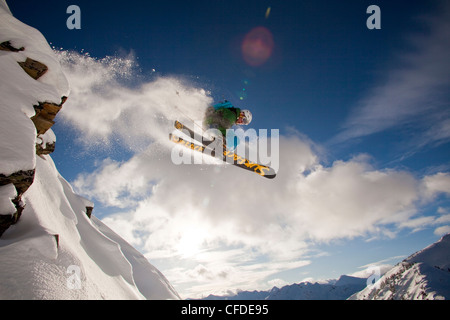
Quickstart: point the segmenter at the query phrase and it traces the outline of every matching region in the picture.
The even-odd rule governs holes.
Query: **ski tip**
[[[265,178],[270,179],[274,179],[276,177],[276,173],[272,170],[272,171],[267,173],[261,174],[260,175]]]
[[[183,129],[184,127],[184,125],[177,120],[175,120],[174,125],[175,128],[178,129]]]
[[[276,173],[274,169],[270,167],[266,166],[258,165],[257,166],[253,168],[253,171],[259,175],[265,178],[269,179],[273,179],[276,177]],[[251,167],[253,167],[252,165]]]

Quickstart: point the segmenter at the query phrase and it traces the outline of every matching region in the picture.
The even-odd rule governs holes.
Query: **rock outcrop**
[[[16,48],[12,46],[10,41],[5,41],[1,43],[0,44],[0,50],[5,51],[15,52],[24,51],[25,49],[24,47]]]
[[[31,77],[36,80],[38,79],[48,71],[48,67],[44,64],[38,61],[31,59],[27,57],[25,61],[23,62],[18,62],[18,63],[27,74]],[[25,49],[25,47],[24,50],[20,50],[22,51],[26,50]]]
[[[42,135],[46,133],[48,129],[52,127],[54,123],[54,119],[59,111],[60,111],[65,101],[66,101],[67,97],[63,96],[60,103],[58,104],[51,102],[41,102],[37,105],[33,106],[35,110],[36,114],[31,118],[36,128],[38,135]]]

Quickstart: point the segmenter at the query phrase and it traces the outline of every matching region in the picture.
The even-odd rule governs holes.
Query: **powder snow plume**
[[[151,80],[145,80],[138,72],[136,60],[132,54],[125,57],[114,57],[108,56],[101,59],[94,58],[87,54],[70,51],[56,50],[71,88],[70,98],[61,114],[65,121],[78,129],[86,145],[109,144],[113,141],[118,141],[136,151],[142,151],[151,143],[156,141],[169,144],[167,136],[175,118],[180,117],[188,117],[198,120],[202,118],[205,109],[212,101],[206,90],[197,88],[181,77],[172,77],[150,76]]]

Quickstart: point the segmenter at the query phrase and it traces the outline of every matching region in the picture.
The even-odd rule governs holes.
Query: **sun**
[[[205,243],[208,237],[208,232],[204,229],[200,227],[196,226],[197,227],[188,228],[184,230],[180,236],[176,249],[178,254],[183,257],[191,257],[201,252],[204,248]]]

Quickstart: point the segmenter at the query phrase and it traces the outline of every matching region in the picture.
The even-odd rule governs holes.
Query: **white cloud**
[[[409,172],[373,169],[365,157],[344,161],[336,161],[330,168],[319,165],[315,156],[307,144],[295,137],[282,137],[280,143],[280,172],[276,179],[268,180],[228,165],[175,165],[171,163],[169,150],[156,152],[161,147],[153,143],[145,153],[138,153],[128,161],[119,164],[107,162],[96,171],[80,176],[75,185],[83,194],[104,200],[111,205],[134,202],[130,210],[104,218],[104,222],[110,226],[145,253],[148,258],[164,266],[164,273],[175,285],[188,287],[193,296],[218,287],[252,289],[267,289],[267,283],[262,280],[281,271],[297,268],[308,263],[304,258],[309,252],[309,241],[326,241],[387,233],[394,228],[419,228],[421,223],[429,226],[431,222],[417,215],[417,203],[420,199],[421,181],[416,180]],[[139,196],[135,201],[129,195],[135,186]],[[297,161],[292,160],[291,154],[298,154]],[[139,193],[141,185],[147,193]],[[109,183],[107,179],[112,179],[118,183]]]
[[[442,226],[435,229],[434,233],[439,236],[443,236],[450,233],[450,225],[445,225],[447,226]]]
[[[398,228],[415,228],[433,223],[417,214],[419,204],[428,202],[438,193],[447,192],[448,174],[439,174],[419,180],[407,171],[373,168],[367,156],[361,155],[347,161],[336,161],[330,166],[323,166],[313,144],[294,130],[287,136],[280,136],[279,172],[275,179],[270,180],[228,165],[174,165],[171,160],[171,149],[174,145],[167,140],[173,121],[181,112],[192,117],[201,117],[203,110],[211,101],[206,91],[175,78],[157,78],[136,88],[124,86],[117,77],[131,72],[132,63],[112,59],[98,60],[75,54],[63,53],[63,66],[73,90],[61,113],[62,117],[77,129],[81,138],[87,145],[96,147],[118,140],[122,147],[132,146],[133,156],[120,162],[109,159],[101,161],[94,171],[80,174],[73,184],[78,192],[105,205],[121,208],[122,212],[107,216],[103,221],[144,253],[149,260],[156,264],[175,286],[184,288],[192,296],[219,288],[268,289],[268,279],[283,271],[302,267],[310,263],[307,257],[312,242],[321,242],[365,236],[394,236]]]
[[[282,279],[276,278],[278,279],[275,279],[268,281],[268,283],[271,287],[275,287],[282,288],[282,287],[290,284]]]
[[[341,132],[332,141],[338,143],[392,129],[404,128],[410,134],[407,141],[402,143],[405,152],[411,154],[428,145],[432,146],[450,141],[450,113],[448,109],[449,98],[448,91],[450,84],[450,41],[450,5],[446,2],[442,2],[441,12],[438,16],[422,18],[422,22],[428,27],[426,34],[416,34],[408,39],[411,51],[398,54],[393,68],[386,70],[379,83],[363,97],[350,115]]]
[[[423,186],[424,190],[423,193],[426,198],[432,198],[441,193],[445,193],[450,194],[450,173],[446,172],[446,173],[441,172],[431,176],[427,176],[423,178]]]

